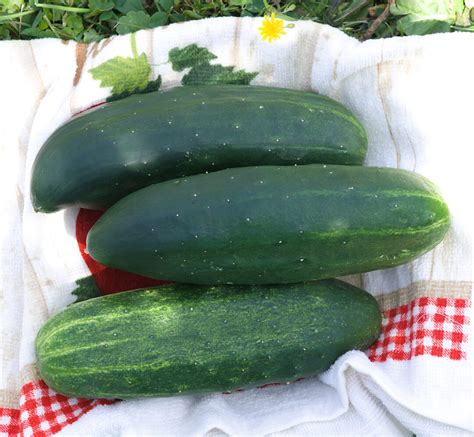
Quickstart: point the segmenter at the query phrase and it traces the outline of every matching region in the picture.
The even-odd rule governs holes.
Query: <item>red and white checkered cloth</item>
[[[20,408],[16,409],[0,408],[0,435],[5,436],[45,437],[55,434],[67,425],[73,423],[80,417],[98,405],[104,405],[113,403],[109,400],[93,400],[70,398],[57,393],[47,387],[44,381],[40,380],[26,384],[22,389],[20,400]]]
[[[420,355],[429,355],[437,357],[443,357],[455,360],[465,359],[468,345],[468,331],[470,323],[470,317],[468,313],[470,306],[470,300],[464,299],[420,297],[405,305],[385,311],[381,335],[375,344],[369,350],[369,360],[376,362],[382,362],[388,359],[397,360],[407,360]]]

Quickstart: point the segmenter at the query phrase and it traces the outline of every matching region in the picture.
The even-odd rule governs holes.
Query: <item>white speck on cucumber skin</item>
[[[265,107],[261,105],[260,104],[259,109],[263,109]]]
[[[172,125],[172,121],[168,121],[168,125]]]

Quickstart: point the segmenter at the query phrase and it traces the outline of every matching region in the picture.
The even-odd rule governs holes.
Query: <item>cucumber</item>
[[[171,285],[105,296],[74,304],[52,318],[41,329],[36,340],[36,350],[40,374],[49,387],[65,395],[89,398],[128,398],[223,391],[273,382],[284,382],[325,371],[341,354],[353,349],[365,349],[377,338],[381,324],[381,314],[375,299],[365,291],[337,280],[327,280],[313,283],[263,286],[219,286]]]
[[[450,220],[447,206],[435,187],[426,178],[411,172],[397,169],[351,166],[307,165],[308,166],[238,168],[184,178],[153,185],[131,194],[117,203],[102,216],[91,229],[87,238],[87,249],[92,258],[105,265],[153,278],[197,284],[233,284],[288,283],[327,278],[391,267],[413,260],[439,243],[449,228]]]
[[[99,209],[107,208],[126,195],[150,184],[188,175],[227,168],[257,165],[278,165],[315,163],[362,164],[367,148],[367,136],[360,122],[342,105],[330,99],[313,93],[283,89],[235,85],[180,87],[170,91],[136,95],[100,107],[91,112],[73,119],[55,132],[42,147],[34,163],[31,182],[32,203],[36,211],[51,212],[71,206]]]

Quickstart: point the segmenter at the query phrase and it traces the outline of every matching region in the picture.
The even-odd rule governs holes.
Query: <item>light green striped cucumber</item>
[[[41,376],[51,388],[66,395],[90,398],[128,398],[223,391],[273,382],[285,382],[324,371],[342,354],[353,349],[365,349],[377,338],[381,323],[381,315],[375,298],[362,290],[336,279],[306,284],[259,286],[217,286],[168,285],[158,288],[121,293],[93,299],[73,305],[50,319],[41,329],[36,340],[36,352]]]

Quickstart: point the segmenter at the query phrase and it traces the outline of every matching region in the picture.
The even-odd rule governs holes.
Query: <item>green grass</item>
[[[388,0],[384,1],[368,0],[99,0],[0,0],[0,40],[51,37],[87,42],[97,41],[110,36],[173,23],[210,17],[233,16],[262,16],[273,11],[286,20],[304,19],[332,25],[352,36],[361,39],[462,30],[474,31],[474,0]]]

